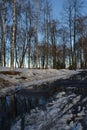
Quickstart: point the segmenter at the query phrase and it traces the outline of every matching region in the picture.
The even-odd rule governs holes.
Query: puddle
[[[62,80],[55,81],[52,85],[51,83],[51,87],[47,86],[45,86],[45,90],[43,86],[40,86],[38,90],[37,87],[33,87],[35,88],[30,90],[28,89],[24,89],[17,93],[16,94],[0,98],[0,130],[10,130],[11,125],[19,118],[23,116],[23,114],[28,113],[30,113],[30,110],[36,107],[36,106],[40,107],[42,105],[46,105],[47,102],[52,101],[54,97],[52,96],[59,92],[65,91],[67,95],[72,95],[70,94],[75,93],[77,95],[81,95],[81,99],[80,102],[76,103],[78,104],[74,106],[73,111],[74,115],[78,113],[78,106],[84,107],[84,108],[86,112],[87,104],[87,99],[85,102],[85,100],[83,101],[84,97],[85,99],[87,95],[87,87],[86,89],[87,81],[87,72],[81,72],[83,73],[74,76],[68,79],[64,80],[60,79]]]
[[[36,107],[36,106],[40,106],[40,105],[48,103],[47,102],[48,98],[45,94],[44,96],[40,94],[36,95],[37,96],[31,95],[26,95],[26,94],[25,92],[22,96],[22,91],[21,93],[13,95],[0,98],[0,130],[10,130],[10,127],[17,117],[18,118],[20,116],[21,116],[25,113],[30,113],[30,110]]]

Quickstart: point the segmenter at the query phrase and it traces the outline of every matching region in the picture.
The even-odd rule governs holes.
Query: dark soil
[[[0,78],[0,90],[2,88],[9,87],[13,84],[12,83],[8,81],[3,79],[4,78]]]
[[[21,72],[15,71],[0,71],[0,74],[9,75],[20,75]]]

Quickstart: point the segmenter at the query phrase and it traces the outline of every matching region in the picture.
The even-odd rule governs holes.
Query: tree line
[[[1,0],[0,3],[0,66],[10,66],[11,71],[12,70],[16,67],[20,68],[24,67],[33,68],[52,68],[56,69],[61,68],[66,68],[67,66],[71,69],[82,68],[87,68],[87,16],[84,12],[84,0],[66,0],[62,9],[62,15],[60,19],[56,19],[53,17],[52,10],[53,10],[52,3],[50,0]]]

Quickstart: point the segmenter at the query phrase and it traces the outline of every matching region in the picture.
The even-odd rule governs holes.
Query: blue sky
[[[62,7],[63,7],[64,0],[52,0],[53,13],[53,17],[55,18],[59,18],[62,11]]]
[[[55,18],[59,19],[61,16],[62,11],[64,2],[66,1],[64,0],[52,0],[53,14],[53,18]],[[87,16],[87,0],[83,0],[84,2],[84,14],[86,14]]]

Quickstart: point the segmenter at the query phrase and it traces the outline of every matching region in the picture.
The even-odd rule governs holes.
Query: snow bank
[[[28,69],[24,68],[26,69],[15,69],[15,71],[21,72],[20,75],[8,75],[0,74],[0,77],[12,83],[13,84],[12,86],[7,88],[8,87],[0,89],[0,95],[3,95],[7,93],[16,92],[16,91],[21,89],[24,88],[34,85],[38,84],[42,84],[46,82],[52,82],[56,80],[61,78],[64,79],[69,77],[74,74],[76,74],[80,71],[79,70],[75,71],[74,70],[62,69],[58,70],[54,69]],[[0,71],[9,71],[9,68],[1,67],[0,66]]]

